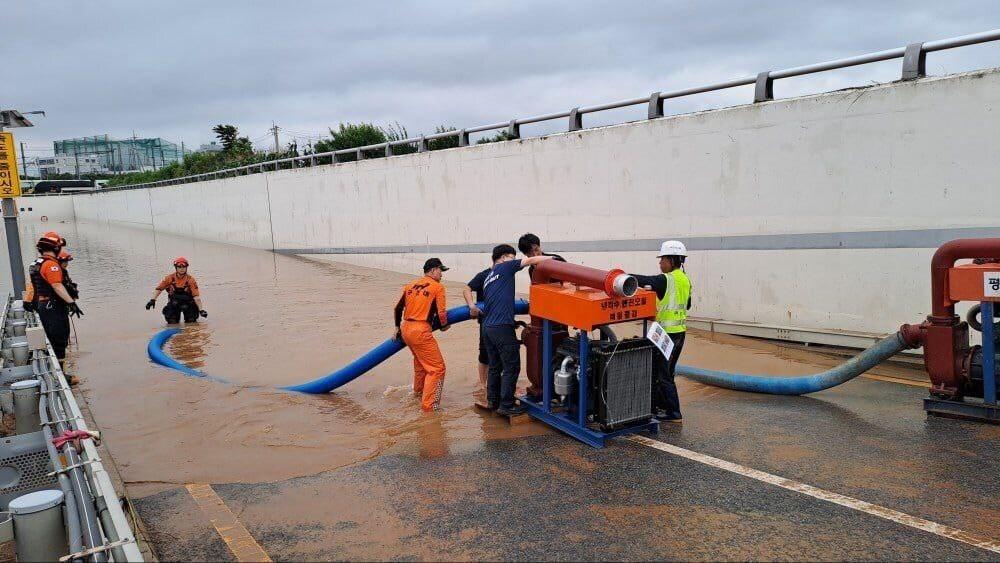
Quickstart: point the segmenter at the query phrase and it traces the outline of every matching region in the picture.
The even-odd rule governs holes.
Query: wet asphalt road
[[[215,490],[274,560],[287,559],[691,560],[1000,560],[996,554],[620,439],[604,450],[594,450],[559,434],[486,442],[470,450],[451,451],[433,434],[370,460],[334,471],[267,484],[214,484]],[[683,383],[685,424],[665,426],[657,439],[988,537],[996,537],[998,528],[1000,429],[956,420],[925,418],[920,405],[924,389],[862,379],[806,399],[749,395]],[[155,523],[153,537],[159,556],[166,559],[221,559],[232,557],[182,487],[136,500],[142,519]]]

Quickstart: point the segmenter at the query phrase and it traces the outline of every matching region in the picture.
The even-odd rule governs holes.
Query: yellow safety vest
[[[666,290],[663,297],[657,299],[657,311],[656,320],[664,329],[668,333],[678,333],[686,331],[687,307],[691,292],[690,280],[683,270],[679,268],[669,273],[663,274],[666,280]]]

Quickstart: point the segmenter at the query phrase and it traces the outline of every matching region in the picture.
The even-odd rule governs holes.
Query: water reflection
[[[187,324],[183,329],[168,341],[168,352],[174,358],[192,368],[198,369],[205,366],[206,348],[211,346],[213,329],[204,323]]]

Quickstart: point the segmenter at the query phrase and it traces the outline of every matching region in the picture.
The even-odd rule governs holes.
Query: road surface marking
[[[272,562],[268,555],[222,500],[208,484],[186,484],[187,489],[204,514],[209,518],[213,526],[239,562]]]
[[[931,383],[928,381],[915,380],[901,377],[889,376],[865,373],[860,376],[868,379],[893,383],[917,387],[926,388],[928,389],[932,387]]]
[[[822,500],[863,512],[913,528],[1000,554],[1000,541],[978,536],[974,534],[877,505],[754,469],[642,436],[635,435],[628,438],[637,443],[708,465]]]

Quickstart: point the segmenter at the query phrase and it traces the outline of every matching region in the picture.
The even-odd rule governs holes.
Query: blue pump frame
[[[542,335],[542,360],[543,390],[541,402],[533,401],[524,396],[519,399],[527,406],[529,415],[595,448],[603,448],[608,438],[645,431],[655,434],[659,432],[659,421],[653,420],[608,433],[597,431],[587,427],[588,381],[587,369],[590,344],[587,331],[579,330],[579,367],[576,417],[571,416],[568,412],[555,412],[551,410],[552,391],[554,374],[552,368],[552,338],[551,321],[543,318]]]

